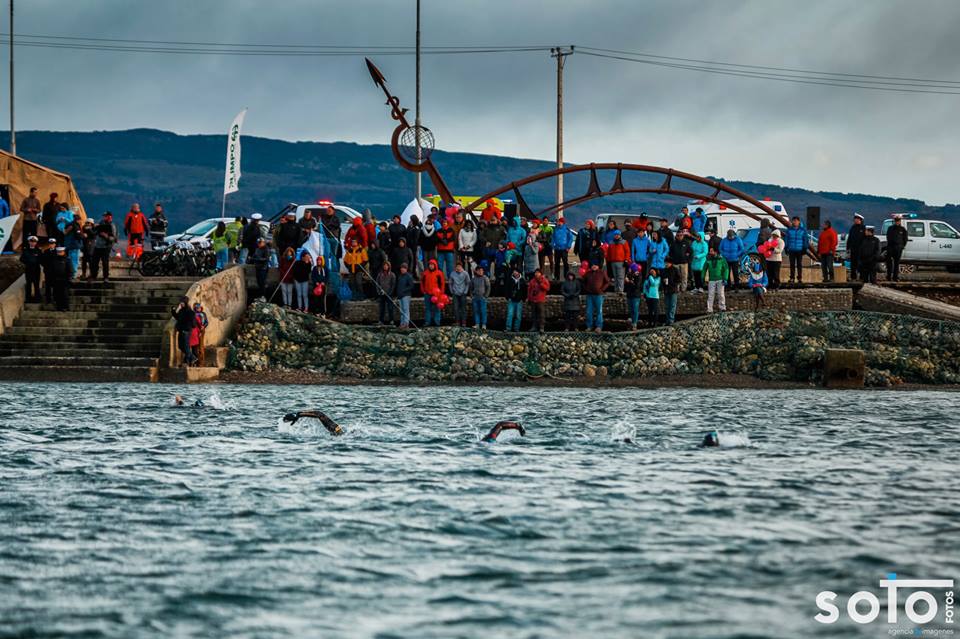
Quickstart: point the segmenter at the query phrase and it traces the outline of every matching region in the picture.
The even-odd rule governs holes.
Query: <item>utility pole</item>
[[[14,111],[14,12],[14,0],[9,0],[9,7],[9,80],[10,102],[9,108],[10,122],[10,151],[12,155],[16,156],[16,141]]]
[[[566,56],[573,55],[575,46],[557,47],[551,48],[551,57],[557,58],[557,118],[556,151],[557,169],[563,169],[563,70]],[[559,207],[564,201],[563,175],[558,173],[556,188],[557,215],[560,216],[562,212]]]
[[[421,4],[420,0],[416,0],[416,88],[415,125],[416,151],[417,164],[421,164],[421,143],[420,138],[421,116],[420,108],[421,100],[421,42],[420,19],[420,8]],[[415,172],[416,186],[416,197],[419,204],[422,194],[422,189],[421,172]]]

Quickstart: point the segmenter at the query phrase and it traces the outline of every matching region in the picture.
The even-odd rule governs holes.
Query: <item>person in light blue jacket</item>
[[[691,231],[694,233],[698,233],[702,235],[706,227],[707,219],[706,215],[704,213],[702,208],[698,207],[695,211],[691,218]]]
[[[732,288],[735,289],[739,287],[739,266],[740,260],[746,251],[743,242],[734,229],[730,228],[727,232],[727,237],[721,240],[719,250],[720,255],[728,264]]]
[[[796,281],[802,284],[802,258],[808,248],[808,239],[807,230],[798,216],[794,216],[791,221],[791,225],[786,231],[785,242],[785,247],[789,257],[790,271],[790,283]]]
[[[566,224],[564,218],[558,218],[557,224],[553,231],[551,243],[554,254],[554,280],[560,280],[560,264],[563,263],[563,276],[565,277],[569,270],[568,255],[575,242],[576,235]]]
[[[754,308],[756,312],[761,306],[765,306],[763,296],[767,289],[768,283],[768,279],[761,262],[754,262],[747,281],[747,285],[754,295],[755,304]]]
[[[650,239],[646,233],[646,229],[642,228],[638,230],[637,235],[631,242],[631,260],[640,266],[640,279],[642,282],[646,275],[647,269],[647,264],[649,257],[649,251],[651,243]]]
[[[655,267],[651,266],[649,274],[643,285],[643,294],[647,304],[648,310],[648,320],[651,327],[656,326],[658,322],[659,312],[660,290],[661,280],[658,269]]]
[[[519,216],[514,216],[508,226],[506,233],[507,241],[513,243],[518,247],[523,247],[527,237],[527,233],[520,224],[520,220]]]
[[[691,255],[690,267],[693,279],[693,291],[697,292],[705,290],[703,276],[703,271],[707,257],[709,248],[708,244],[703,238],[702,232],[694,232],[694,241],[690,244]]]
[[[661,237],[659,231],[651,231],[650,242],[648,253],[648,269],[663,269],[665,266],[665,259],[669,251],[669,246],[666,240]]]

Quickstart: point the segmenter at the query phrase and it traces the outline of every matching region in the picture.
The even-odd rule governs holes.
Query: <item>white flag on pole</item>
[[[241,144],[240,139],[241,129],[247,110],[248,109],[244,109],[235,117],[228,133],[228,144],[226,158],[226,164],[224,188],[224,195],[235,192],[239,190],[239,182],[241,175]]]

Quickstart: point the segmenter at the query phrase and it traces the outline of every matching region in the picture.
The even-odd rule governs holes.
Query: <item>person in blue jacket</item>
[[[791,226],[786,230],[785,247],[789,257],[790,269],[790,283],[794,282],[796,277],[797,283],[802,283],[802,258],[808,247],[808,240],[807,231],[805,227],[798,216],[794,216],[791,221]]]
[[[561,217],[557,219],[557,224],[553,231],[552,236],[551,245],[553,249],[554,257],[553,261],[554,279],[559,281],[560,277],[560,264],[563,263],[563,278],[569,271],[568,254],[574,243],[576,237],[572,230],[565,224],[565,219]]]
[[[694,234],[703,234],[706,227],[707,219],[706,215],[704,213],[702,208],[698,207],[695,211],[691,218],[692,225],[691,229]]]
[[[519,216],[516,216],[511,219],[506,232],[507,241],[513,243],[519,247],[523,246],[527,237],[527,232],[521,226]]]
[[[641,282],[645,279],[646,275],[649,252],[651,242],[646,233],[646,229],[642,228],[638,230],[637,236],[631,241],[631,258],[632,262],[640,266],[639,278]]]
[[[748,277],[747,285],[754,295],[754,310],[756,311],[762,306],[766,306],[763,297],[768,285],[768,278],[761,262],[754,262]]]
[[[669,251],[669,245],[665,239],[661,238],[659,231],[651,231],[650,242],[648,253],[648,269],[663,269],[665,266],[665,259]]]
[[[607,228],[603,231],[602,236],[602,244],[609,244],[613,243],[615,234],[620,233],[620,231],[615,221],[611,219],[607,224]]]
[[[730,228],[727,232],[727,237],[721,240],[719,250],[720,255],[728,264],[733,289],[739,288],[739,264],[742,257],[746,252],[743,242],[734,229]]]

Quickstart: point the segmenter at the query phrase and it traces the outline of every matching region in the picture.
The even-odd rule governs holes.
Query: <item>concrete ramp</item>
[[[870,284],[865,284],[856,295],[855,301],[858,308],[868,311],[910,315],[927,318],[960,322],[960,307],[954,306],[887,287],[882,287]]]

